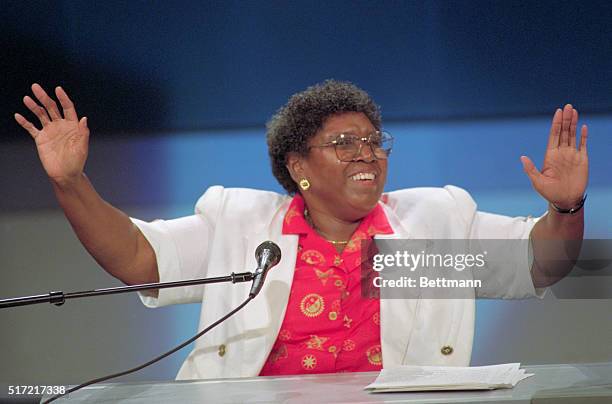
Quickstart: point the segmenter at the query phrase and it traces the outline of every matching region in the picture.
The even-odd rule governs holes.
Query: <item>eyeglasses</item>
[[[308,150],[315,147],[328,147],[333,146],[338,159],[343,162],[351,162],[358,158],[361,154],[362,148],[364,144],[368,144],[373,155],[376,159],[387,159],[391,152],[393,144],[393,136],[387,132],[381,131],[376,131],[365,137],[361,138],[353,135],[341,133],[333,141],[319,145],[308,146]]]

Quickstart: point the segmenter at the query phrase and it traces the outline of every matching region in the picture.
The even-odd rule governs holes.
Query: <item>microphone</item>
[[[278,264],[281,258],[281,251],[277,244],[271,241],[265,241],[256,248],[255,255],[257,263],[257,268],[255,271],[253,279],[253,283],[249,294],[250,298],[254,298],[260,291],[263,286],[264,281],[268,271],[272,267]]]

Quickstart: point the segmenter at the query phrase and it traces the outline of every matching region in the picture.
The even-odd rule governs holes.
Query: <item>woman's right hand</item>
[[[15,116],[16,120],[32,137],[35,141],[39,157],[46,172],[50,179],[59,185],[68,184],[78,179],[83,172],[88,152],[88,146],[89,130],[87,126],[87,118],[83,117],[79,120],[74,105],[64,90],[60,87],[55,88],[55,92],[63,110],[63,116],[54,100],[49,96],[39,84],[32,84],[32,90],[36,99],[43,105],[41,106],[29,96],[24,97],[23,102],[30,111],[35,114],[42,125],[42,129],[39,129],[24,117],[16,112]]]

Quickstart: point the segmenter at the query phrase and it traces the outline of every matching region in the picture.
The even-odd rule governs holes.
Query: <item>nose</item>
[[[367,162],[371,162],[377,160],[369,140],[365,140],[361,139],[359,143],[359,149],[357,154],[353,161],[357,161],[362,160]]]

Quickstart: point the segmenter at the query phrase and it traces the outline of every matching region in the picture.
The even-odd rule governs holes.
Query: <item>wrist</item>
[[[587,196],[586,192],[582,198],[572,204],[566,204],[558,205],[550,201],[550,208],[556,212],[560,214],[568,214],[572,215],[575,214],[583,209]]]
[[[50,177],[50,180],[54,188],[59,191],[66,192],[74,189],[78,187],[81,182],[85,177],[85,173],[81,172],[79,174],[71,176],[54,177]]]

